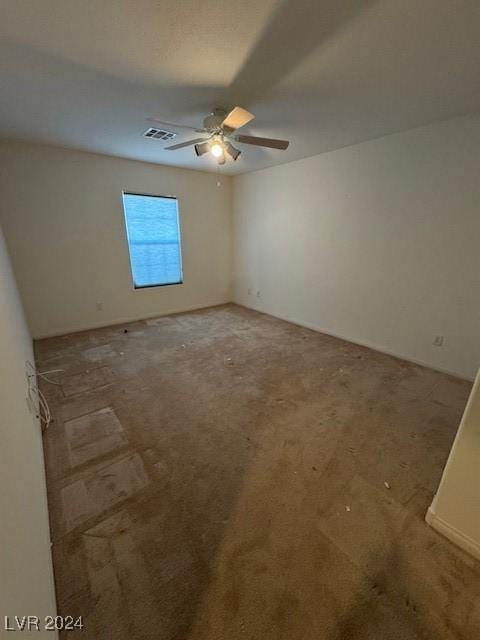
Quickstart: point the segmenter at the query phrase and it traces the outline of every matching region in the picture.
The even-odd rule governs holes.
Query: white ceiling
[[[211,157],[196,158],[191,148],[171,153],[162,149],[169,143],[142,138],[147,116],[156,115],[168,120],[198,125],[213,106],[241,105],[256,113],[256,119],[242,131],[253,135],[286,138],[292,142],[287,152],[242,146],[243,156],[221,170],[230,173],[245,172],[312,155],[415,126],[480,109],[480,0],[191,0],[0,0],[0,135],[42,141],[114,155],[205,170],[216,168]],[[181,131],[176,143],[190,137]]]

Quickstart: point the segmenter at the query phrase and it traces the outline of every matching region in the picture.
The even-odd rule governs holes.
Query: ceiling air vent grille
[[[162,129],[152,128],[148,128],[143,134],[144,137],[157,139],[161,140],[168,141],[176,137],[177,133],[167,131]]]

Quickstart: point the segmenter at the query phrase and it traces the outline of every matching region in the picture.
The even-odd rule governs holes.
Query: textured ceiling
[[[191,148],[171,153],[162,149],[169,143],[142,138],[147,116],[155,115],[168,120],[198,125],[213,106],[241,105],[256,113],[256,119],[241,131],[253,135],[286,138],[292,142],[287,152],[243,146],[241,159],[222,168],[228,173],[245,172],[312,155],[415,126],[480,109],[480,2],[469,0],[241,0],[0,0],[0,135],[37,140],[114,155],[211,171],[216,167],[210,157],[196,158]],[[189,136],[181,131],[175,141],[180,142]]]

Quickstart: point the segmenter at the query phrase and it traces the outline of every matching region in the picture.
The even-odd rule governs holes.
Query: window
[[[178,203],[176,198],[135,194],[131,193],[123,193],[123,201],[132,274],[135,288],[147,287],[183,283]]]

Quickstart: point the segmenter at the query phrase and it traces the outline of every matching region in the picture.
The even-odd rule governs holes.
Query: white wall
[[[65,333],[85,328],[222,303],[231,300],[231,178],[222,176],[220,188],[214,174],[161,166],[47,146],[5,141],[0,144],[0,214],[31,331],[34,337]],[[185,284],[137,290],[133,289],[124,225],[122,190],[151,194],[178,196],[181,222]],[[96,302],[103,303],[104,311],[97,311]]]
[[[466,408],[437,493],[427,515],[427,520],[433,527],[476,557],[480,559],[480,434],[480,371],[479,371]]]
[[[480,362],[480,250],[480,116],[469,116],[406,132],[234,178],[235,301],[245,305],[465,377],[474,377]],[[434,335],[446,336],[443,348],[431,345]]]
[[[37,421],[27,408],[26,393],[25,360],[33,360],[32,346],[2,233],[0,228],[0,431],[1,435],[0,452],[0,629],[4,629],[4,616],[26,615],[30,614],[39,616],[54,615],[56,610],[53,583],[41,431]],[[32,633],[36,637],[53,637],[52,632]]]

